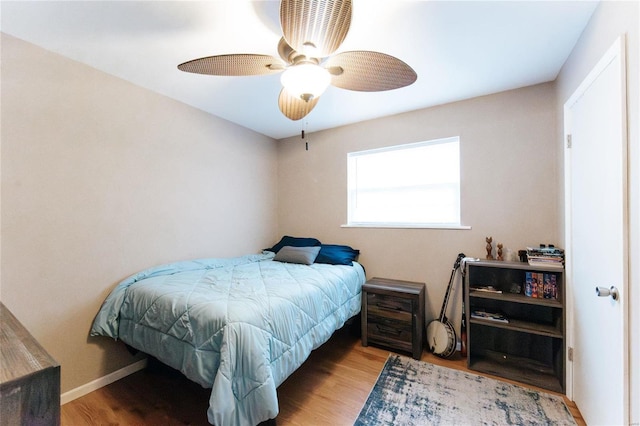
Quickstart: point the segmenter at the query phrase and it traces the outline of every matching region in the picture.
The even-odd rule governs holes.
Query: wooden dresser
[[[0,303],[0,425],[60,425],[60,366],[41,346],[4,305]]]
[[[425,306],[425,284],[421,283],[381,278],[372,278],[363,285],[362,294],[362,343],[364,347],[372,344],[387,347],[402,352],[410,353],[412,357],[419,360],[422,354],[423,346]]]

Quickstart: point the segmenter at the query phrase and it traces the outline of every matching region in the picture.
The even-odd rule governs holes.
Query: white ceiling
[[[440,1],[354,0],[351,29],[339,51],[371,50],[393,55],[407,63],[418,73],[418,79],[413,85],[388,92],[364,93],[330,87],[310,114],[300,121],[291,121],[282,115],[276,103],[280,90],[279,75],[240,77],[206,76],[181,72],[175,67],[184,61],[205,56],[230,53],[257,53],[277,56],[277,44],[280,37],[279,1],[216,0],[212,1],[4,1],[0,3],[1,31],[274,138],[278,139],[298,134],[303,127],[309,132],[554,80],[596,7],[597,1]]]

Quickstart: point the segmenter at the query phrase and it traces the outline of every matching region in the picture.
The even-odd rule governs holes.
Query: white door
[[[625,61],[624,56],[624,39],[619,38],[565,105],[565,131],[569,138],[565,152],[567,275],[569,303],[570,344],[573,348],[573,362],[569,361],[568,395],[574,400],[588,425],[620,425],[629,423],[629,409],[627,305],[628,251],[626,164],[627,158]],[[605,294],[614,286],[618,293],[617,298]],[[601,287],[600,298],[597,294],[596,287]]]

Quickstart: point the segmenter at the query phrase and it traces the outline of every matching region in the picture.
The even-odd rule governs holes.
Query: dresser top
[[[383,290],[395,292],[399,292],[418,295],[424,291],[425,283],[383,278],[375,277],[368,280],[363,286],[363,290]]]
[[[6,383],[41,370],[53,367],[58,367],[59,365],[44,349],[33,337],[27,330],[5,306],[0,301],[0,346],[2,349],[0,352],[0,364],[3,366],[0,369],[0,384]]]

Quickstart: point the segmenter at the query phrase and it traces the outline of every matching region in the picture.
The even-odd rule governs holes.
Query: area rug
[[[373,425],[557,425],[576,425],[570,412],[560,397],[468,373],[397,355],[390,355],[355,423],[356,426]]]

